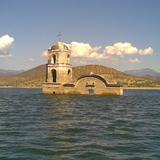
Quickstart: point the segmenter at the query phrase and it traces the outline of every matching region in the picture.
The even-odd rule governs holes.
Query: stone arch
[[[56,82],[57,76],[57,74],[56,69],[52,69],[52,74],[53,82]]]
[[[93,74],[91,75],[85,75],[78,78],[76,84],[81,80],[85,78],[88,78],[92,77],[100,80],[106,87],[109,86],[108,82],[102,77],[98,75]]]

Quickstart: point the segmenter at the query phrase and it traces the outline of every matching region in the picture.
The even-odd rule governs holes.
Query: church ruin
[[[72,66],[70,60],[71,56],[71,52],[69,48],[65,43],[61,42],[57,42],[49,49],[48,50],[48,62],[46,65],[46,80],[42,88],[43,93],[52,94],[73,94],[78,95],[76,94],[89,95],[123,95],[123,88],[115,84],[108,83],[102,76],[95,74],[94,75],[94,70],[88,75],[84,75],[78,78],[77,81],[73,82],[72,77]]]

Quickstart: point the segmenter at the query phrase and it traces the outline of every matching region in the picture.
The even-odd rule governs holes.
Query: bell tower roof
[[[69,51],[69,47],[63,42],[56,42],[56,43],[52,45],[51,50],[54,51]]]

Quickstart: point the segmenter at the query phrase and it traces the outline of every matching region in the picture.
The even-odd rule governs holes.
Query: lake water
[[[143,160],[160,160],[160,91],[145,90],[141,91],[136,90],[132,91],[125,91],[125,95],[120,97],[114,96],[61,96],[56,95],[52,96],[47,95],[43,95],[39,89],[0,89],[0,160]]]

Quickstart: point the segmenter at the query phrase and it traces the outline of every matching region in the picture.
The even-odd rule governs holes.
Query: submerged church
[[[46,65],[46,79],[43,85],[42,89],[43,93],[52,94],[61,94],[90,95],[123,95],[123,88],[115,84],[108,83],[102,76],[95,74],[94,75],[94,70],[88,75],[84,75],[80,77],[75,81],[72,80],[72,66],[70,60],[71,56],[71,52],[69,48],[65,43],[61,42],[56,42],[52,47],[48,49],[48,62]]]

